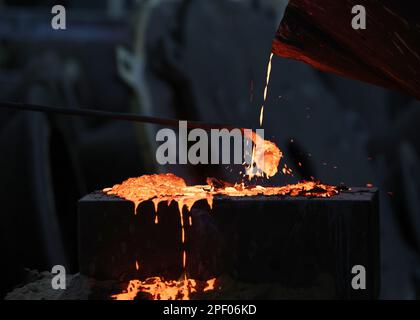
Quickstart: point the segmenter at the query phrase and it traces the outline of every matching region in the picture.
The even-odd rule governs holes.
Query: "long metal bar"
[[[54,107],[35,104],[20,103],[14,102],[0,102],[0,108],[7,109],[11,109],[25,111],[30,111],[51,113],[74,116],[92,117],[126,121],[154,124],[173,127],[178,127],[181,120],[146,116],[128,113],[119,113],[115,112],[76,108]],[[195,128],[199,128],[207,130],[214,129],[227,129],[231,130],[237,128],[231,125],[207,123],[196,121],[187,121],[187,128],[193,129]],[[238,128],[242,131],[244,129]]]

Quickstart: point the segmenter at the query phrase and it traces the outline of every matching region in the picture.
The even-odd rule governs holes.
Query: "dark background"
[[[15,101],[133,113],[163,117],[226,123],[240,126],[257,127],[271,43],[287,1],[172,0],[150,1],[0,1],[0,101]],[[353,186],[372,184],[380,189],[381,237],[381,298],[417,298],[420,293],[420,178],[419,155],[420,139],[417,134],[419,102],[406,95],[320,72],[302,63],[274,57],[269,95],[265,110],[265,135],[277,143],[286,155],[286,162],[295,172],[293,179],[278,175],[268,183],[281,184],[313,176],[326,183]],[[155,161],[155,132],[159,127],[96,119],[68,117],[0,109],[0,249],[1,255],[0,296],[26,280],[26,269],[50,270],[54,264],[64,264],[69,272],[77,272],[77,200],[89,192],[111,186],[131,176],[157,172],[175,172],[191,183],[203,183],[208,175],[236,181],[238,168],[227,166],[158,166]],[[52,4],[64,4],[67,9],[67,31],[55,31],[50,27]],[[304,163],[301,169],[296,162]]]

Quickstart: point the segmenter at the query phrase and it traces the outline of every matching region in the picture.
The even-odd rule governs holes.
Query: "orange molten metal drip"
[[[301,196],[326,197],[330,197],[339,193],[338,187],[323,184],[318,181],[305,181],[294,184],[282,186],[274,186],[264,187],[259,185],[247,187],[243,183],[231,185],[219,188],[211,184],[188,186],[187,187],[183,179],[171,174],[156,174],[142,176],[138,178],[131,178],[111,188],[104,189],[104,192],[110,195],[115,195],[135,203],[141,203],[145,201],[154,199],[158,202],[165,202],[169,204],[173,201],[177,201],[181,216],[184,205],[189,211],[195,203],[200,200],[205,200],[212,208],[213,197],[216,195],[224,195],[234,197],[254,196],[261,195],[271,196],[278,195]],[[164,186],[165,192],[158,191],[160,185]],[[170,181],[178,182],[178,184],[173,184],[169,188]],[[145,181],[149,181],[150,185],[140,184]],[[138,189],[145,189],[144,194]],[[181,226],[184,226],[183,219],[181,219]]]
[[[261,138],[255,133],[253,131],[250,137],[248,133],[247,138],[252,140],[254,144],[252,151],[252,164],[246,169],[246,173],[250,181],[255,176],[265,176],[269,178],[273,176],[277,173],[279,163],[282,157],[282,153],[276,145],[270,141],[264,139],[262,148],[258,148],[257,140]],[[259,121],[261,128],[263,124],[265,102],[267,101],[268,89],[271,75],[273,54],[271,52],[269,59],[266,75],[266,81],[263,96],[263,103],[260,110],[260,116]],[[291,170],[286,172],[282,170],[283,174],[291,174]],[[255,172],[255,167],[261,171]]]
[[[105,193],[116,195],[131,201],[135,204],[135,214],[140,203],[148,200],[152,200],[157,214],[158,207],[160,202],[165,202],[169,205],[172,201],[176,201],[178,205],[180,217],[181,235],[181,241],[184,246],[185,242],[185,234],[183,210],[184,205],[189,211],[197,200],[206,199],[210,207],[212,206],[212,196],[210,193],[210,185],[207,190],[203,190],[206,188],[188,187],[183,179],[171,174],[162,174],[160,175],[149,175],[128,179],[120,185],[116,185],[111,188],[104,189]],[[191,293],[196,292],[196,281],[193,279],[188,279],[186,270],[187,256],[186,250],[183,248],[182,259],[182,263],[184,279],[177,281],[164,281],[158,277],[149,278],[144,281],[136,280],[131,280],[126,291],[120,294],[113,295],[112,298],[119,300],[131,300],[135,298],[139,292],[147,293],[151,295],[153,299],[158,299],[169,300],[180,299],[184,300],[189,299]],[[155,224],[159,221],[156,213],[155,219]],[[189,224],[192,224],[191,216],[189,216]],[[138,271],[138,264],[136,260],[136,268]]]
[[[185,206],[189,212],[197,200],[205,200],[212,207],[214,195],[222,195],[234,197],[240,197],[262,195],[271,196],[278,195],[324,197],[329,197],[339,193],[338,187],[326,185],[316,181],[306,181],[295,184],[277,187],[270,187],[256,186],[248,187],[243,184],[228,185],[221,187],[216,187],[209,178],[206,185],[187,186],[183,179],[172,174],[156,174],[152,175],[146,175],[136,178],[131,178],[110,188],[104,189],[107,194],[118,196],[134,202],[136,210],[140,203],[152,199],[157,209],[159,202],[165,202],[169,205],[173,200],[178,203],[182,235],[181,242],[185,244],[185,235],[183,210]],[[118,300],[134,299],[139,292],[148,293],[154,299],[189,299],[191,293],[197,292],[197,280],[187,278],[187,253],[184,248],[182,255],[183,279],[176,281],[165,281],[158,277],[149,278],[143,281],[137,280],[131,280],[125,292],[111,296]],[[207,281],[203,292],[213,290],[215,278]],[[136,262],[136,270],[138,267],[138,262]]]
[[[186,259],[185,242],[185,235],[184,220],[183,218],[182,205],[179,210],[180,212],[181,233],[181,242],[184,248],[183,249],[183,253],[182,266],[185,274],[186,271],[185,269],[186,267]]]

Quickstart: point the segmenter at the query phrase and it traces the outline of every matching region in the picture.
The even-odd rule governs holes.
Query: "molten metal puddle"
[[[214,290],[215,278],[205,281],[200,282],[193,279],[186,279],[179,281],[171,280],[173,281],[165,281],[158,277],[151,277],[143,281],[137,280],[131,280],[128,285],[126,292],[110,296],[116,300],[134,300],[140,292],[149,295],[154,300],[190,300],[190,293],[203,292]]]

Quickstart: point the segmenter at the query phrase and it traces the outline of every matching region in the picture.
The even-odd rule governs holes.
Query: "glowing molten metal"
[[[204,292],[210,290],[214,289],[215,278],[204,282],[205,287],[199,285],[197,281],[192,279],[186,279],[178,281],[173,280],[171,281],[165,281],[158,277],[151,277],[144,281],[136,280],[131,280],[128,285],[126,292],[111,296],[116,300],[134,300],[139,292],[149,295],[152,300],[189,300],[190,294],[198,291],[198,287],[204,287],[200,291]]]
[[[183,221],[183,211],[184,205],[189,211],[198,200],[206,200],[211,209],[214,196],[221,195],[235,197],[255,196],[259,195],[272,196],[277,195],[323,197],[329,197],[339,193],[338,187],[322,184],[316,181],[307,181],[279,187],[272,187],[254,186],[248,187],[243,184],[229,184],[209,177],[206,185],[187,186],[183,179],[173,174],[163,174],[146,175],[136,178],[131,178],[110,188],[104,189],[107,194],[117,196],[133,202],[137,211],[139,204],[148,200],[153,201],[157,214],[159,202],[165,202],[169,205],[173,200],[178,203],[182,233],[181,243],[185,243],[185,233]],[[198,292],[197,287],[202,287],[201,292],[209,291],[214,289],[215,279],[208,280],[205,285],[198,285],[199,281],[192,279],[188,279],[186,274],[187,258],[186,252],[184,249],[182,263],[184,274],[183,279],[176,281],[165,281],[158,277],[149,278],[143,281],[139,280],[131,280],[125,292],[111,296],[118,300],[133,300],[139,292],[149,294],[152,299],[172,300],[177,299],[189,299],[191,293]],[[138,270],[139,265],[136,261],[136,269]],[[188,220],[191,225],[192,220]]]
[[[259,141],[263,139],[253,131],[251,133],[245,132],[246,137],[252,141],[254,145],[252,152],[252,164],[246,170],[246,176],[247,174],[250,180],[255,175],[257,176],[265,174],[267,178],[272,177],[278,172],[278,167],[281,159],[283,155],[282,153],[275,143],[267,140]],[[261,174],[258,173],[254,174],[254,167],[260,170]]]
[[[185,244],[185,235],[183,211],[184,205],[189,212],[198,200],[206,200],[211,209],[214,196],[244,197],[261,195],[268,196],[287,196],[330,197],[339,193],[338,187],[322,184],[318,181],[307,181],[279,187],[247,186],[242,183],[231,184],[212,178],[207,178],[207,184],[203,185],[187,186],[183,179],[172,174],[160,174],[146,175],[136,178],[130,178],[122,183],[103,190],[107,194],[121,197],[134,203],[136,215],[139,204],[145,201],[153,201],[156,214],[155,223],[158,224],[158,206],[160,202],[166,202],[169,206],[173,200],[178,203],[181,229],[181,243]],[[207,292],[215,289],[216,279],[210,279],[204,283],[187,277],[187,254],[184,248],[182,261],[183,273],[179,281],[166,281],[158,277],[149,278],[143,281],[139,280],[131,280],[128,285],[127,290],[122,293],[114,295],[111,297],[118,300],[134,300],[139,292],[151,295],[151,299],[157,299],[161,300],[190,299],[190,294],[198,292]],[[250,130],[243,133],[253,144],[251,164],[246,169],[246,174],[250,179],[254,176],[264,176],[268,178],[274,176],[278,171],[278,166],[283,155],[279,148],[272,141],[263,140],[258,134]],[[268,65],[264,94],[264,101],[260,113],[260,126],[262,126],[264,114],[264,105],[267,99],[267,95],[270,78],[273,54],[271,54]],[[282,169],[282,174],[291,174],[291,170],[285,163]],[[189,224],[192,225],[192,217],[189,215]],[[136,270],[140,269],[136,260]]]

